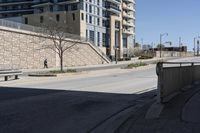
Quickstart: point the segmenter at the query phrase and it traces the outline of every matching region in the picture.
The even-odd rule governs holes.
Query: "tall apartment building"
[[[45,14],[50,13],[54,15],[50,18],[57,21],[60,25],[70,27],[69,32],[75,34],[77,34],[88,39],[90,41],[97,46],[108,55],[113,56],[117,55],[121,58],[128,55],[128,48],[134,45],[135,33],[135,0],[23,0],[29,3],[27,8],[31,12],[25,12],[15,13],[13,12],[12,16],[17,15],[23,15],[23,21],[24,23],[38,26],[42,23],[48,23],[48,19]],[[15,9],[13,3],[20,5],[20,0],[0,0],[3,4],[10,3],[7,1],[11,1],[12,9]],[[10,10],[11,8],[6,8],[8,9]],[[31,15],[24,15],[29,14]]]

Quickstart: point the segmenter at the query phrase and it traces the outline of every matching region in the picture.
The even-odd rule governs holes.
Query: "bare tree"
[[[139,47],[133,47],[135,48],[129,47],[129,54],[131,57],[135,57],[136,56],[137,57],[142,55],[144,51]]]
[[[66,33],[70,31],[70,29],[65,25],[66,26],[61,25],[56,21],[54,20],[51,14],[45,14],[47,15],[43,18],[45,19],[49,19],[45,21],[47,22],[41,25],[40,31],[39,33],[47,39],[49,39],[53,42],[51,43],[43,43],[41,49],[49,49],[58,54],[60,61],[60,71],[63,72],[63,59],[64,53],[76,46],[78,44],[83,42],[85,40],[82,40],[80,36],[72,34]]]

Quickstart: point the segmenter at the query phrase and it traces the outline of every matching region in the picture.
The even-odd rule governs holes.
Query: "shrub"
[[[64,73],[74,73],[78,71],[75,69],[68,69],[64,71],[57,70],[53,70],[49,72],[55,74]]]
[[[147,64],[142,62],[138,63],[133,63],[126,66],[125,69],[130,69],[139,67],[144,66],[148,65]]]
[[[141,56],[140,55],[139,59],[152,59],[153,57],[154,56],[150,54],[146,54]]]

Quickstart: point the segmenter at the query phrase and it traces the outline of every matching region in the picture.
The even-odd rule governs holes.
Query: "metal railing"
[[[10,28],[18,29],[23,30],[34,32],[39,31],[40,28],[38,27],[33,26],[20,23],[16,22],[9,21],[4,19],[0,19],[0,26],[2,26]]]

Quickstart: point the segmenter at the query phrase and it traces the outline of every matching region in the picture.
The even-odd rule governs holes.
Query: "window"
[[[25,17],[25,24],[28,24],[28,19],[29,18]]]
[[[75,14],[73,12],[72,15],[73,21],[75,21]]]
[[[90,36],[89,34],[90,38],[90,42],[91,40],[94,44],[94,31],[91,31],[90,29]]]
[[[98,7],[97,9],[97,15],[101,14],[100,13],[100,11]]]
[[[102,33],[102,42],[103,44],[101,45],[106,46],[106,34],[104,33]]]
[[[40,16],[40,23],[43,23],[44,19],[43,21],[43,16]]]
[[[89,16],[89,23],[92,24],[92,16]]]
[[[86,2],[85,9],[87,13],[88,10],[88,4]]]
[[[88,22],[88,15],[86,13],[86,22]]]
[[[88,30],[86,30],[86,39],[88,39]]]
[[[100,20],[101,19],[97,18],[97,25],[100,25]]]
[[[97,43],[99,47],[100,45],[100,32],[97,32]]]
[[[92,13],[92,7],[93,6],[89,5],[89,12]]]
[[[102,20],[102,23],[103,27],[106,27],[106,21],[104,20]]]
[[[56,16],[56,21],[59,22],[60,21],[60,17],[58,13]]]
[[[77,10],[77,6],[78,5],[75,4],[71,5],[71,10]]]
[[[100,3],[100,2],[101,1],[97,0],[97,5],[101,4]]]
[[[123,37],[123,47],[126,48],[127,48],[127,37]]]
[[[81,13],[81,17],[83,21],[84,19],[84,13]]]

